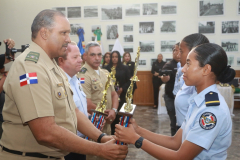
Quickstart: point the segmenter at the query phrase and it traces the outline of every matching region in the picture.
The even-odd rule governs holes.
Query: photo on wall
[[[239,16],[240,14],[240,0],[238,2],[237,8],[238,6],[237,10]]]
[[[176,21],[160,21],[160,33],[176,33]]]
[[[239,21],[222,21],[222,34],[226,34],[239,33]]]
[[[175,2],[164,2],[166,3],[162,3],[161,8],[161,14],[164,15],[173,14],[177,14],[177,3]]]
[[[107,33],[106,31],[107,35],[107,40],[116,39],[118,36],[118,26],[116,25],[109,25],[105,26],[107,27]]]
[[[123,31],[126,32],[133,32],[133,24],[124,24],[123,27]]]
[[[93,36],[91,37],[91,41],[95,41],[95,38],[97,37]]]
[[[101,25],[93,25],[91,26],[91,30],[94,34],[94,32],[98,27],[101,31]]]
[[[79,28],[83,28],[84,30],[84,25],[79,23],[75,24],[70,24],[71,30],[70,35],[77,35],[77,32]]]
[[[160,49],[161,52],[167,52],[172,53],[172,49],[175,44],[176,44],[176,40],[163,40],[165,41],[161,41],[160,44],[161,48]]]
[[[124,47],[123,45],[124,51],[125,52],[133,53],[133,45],[125,45]]]
[[[114,45],[113,44],[109,44],[109,52],[111,52],[113,48]]]
[[[140,34],[145,33],[154,33],[154,22],[139,22],[139,32]]]
[[[225,51],[226,52],[238,52],[239,44],[238,39],[228,39],[226,40],[222,40],[221,42],[221,46]]]
[[[154,52],[155,47],[154,46],[154,41],[140,41],[139,44],[141,49],[140,52]]]
[[[81,7],[67,7],[67,17],[70,18],[81,18]]]
[[[227,55],[228,59],[228,65],[233,66],[234,66],[234,55]]]
[[[215,32],[215,21],[201,21],[200,23],[199,21],[198,28],[198,33],[205,34],[214,34]]]
[[[126,5],[125,8],[125,16],[140,16],[140,4],[128,4],[130,5]]]
[[[121,20],[123,18],[122,13],[122,5],[111,5],[107,6],[102,6],[101,9],[101,20]]]
[[[67,16],[66,11],[66,7],[54,7],[51,9],[62,12],[65,16]]]
[[[123,35],[123,41],[126,42],[133,42],[133,35]]]
[[[139,66],[146,66],[146,60],[144,59],[139,59]]]
[[[224,0],[200,0],[199,3],[199,16],[213,16],[224,15]]]
[[[156,60],[157,62],[157,59],[151,59],[151,67]]]
[[[240,66],[240,57],[237,57],[237,66]]]
[[[143,11],[142,15],[158,15],[158,3],[144,3],[142,9],[142,13]]]
[[[98,6],[84,6],[84,18],[97,18],[98,16]]]

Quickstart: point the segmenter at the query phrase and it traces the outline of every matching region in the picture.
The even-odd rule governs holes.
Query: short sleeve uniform
[[[231,144],[232,132],[232,122],[229,110],[227,105],[224,99],[217,89],[217,87],[214,83],[214,85],[210,86],[198,94],[194,93],[189,99],[189,109],[184,122],[181,127],[183,129],[182,138],[182,143],[186,140],[204,148],[202,152],[193,159],[198,160],[225,160],[227,157],[227,150]],[[215,96],[215,99],[209,100],[213,97],[210,96]],[[219,97],[216,100],[216,94]]]
[[[86,83],[82,84],[83,90],[86,95],[86,98],[88,98],[96,105],[102,100],[103,92],[105,88],[105,85],[107,81],[107,76],[109,73],[108,71],[104,69],[98,68],[99,72],[100,75],[98,75],[94,69],[87,64],[87,61],[77,76],[79,78],[84,78]],[[107,104],[106,109],[111,109],[112,107],[112,103],[111,92],[115,90],[113,85],[110,85],[107,91]],[[111,134],[110,124],[105,124],[105,125],[102,131],[108,134]]]
[[[48,156],[61,157],[69,153],[52,147],[47,147],[39,144],[34,137],[28,125],[28,122],[37,118],[53,116],[57,125],[63,127],[76,134],[77,130],[77,120],[75,110],[76,107],[73,101],[72,92],[65,73],[58,67],[55,61],[50,59],[43,49],[33,42],[32,42],[29,48],[27,49],[21,54],[16,59],[11,67],[4,85],[5,97],[5,104],[3,110],[3,117],[5,122],[3,124],[3,134],[0,143],[3,146],[9,149],[24,152],[34,152],[41,153]]]

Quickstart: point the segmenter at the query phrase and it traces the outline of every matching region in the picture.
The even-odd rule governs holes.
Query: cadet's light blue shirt
[[[183,72],[181,71],[182,69],[180,61],[179,63],[178,61],[177,66],[178,69],[176,74],[174,86],[173,93],[175,96],[181,88],[184,83],[183,77],[182,76]]]
[[[196,160],[225,160],[227,157],[227,150],[231,144],[232,134],[232,122],[229,110],[227,105],[224,99],[217,89],[217,87],[214,83],[214,85],[208,87],[198,94],[194,93],[189,99],[189,109],[184,122],[181,127],[183,129],[182,136],[182,144],[186,140],[204,148],[202,152],[193,159]],[[208,112],[215,115],[216,119],[216,124],[214,128],[208,130],[204,129],[200,126],[200,119],[203,113],[205,113]],[[217,93],[219,98],[220,104],[219,106],[210,106],[206,107],[205,102],[205,95],[211,91]]]
[[[187,113],[189,107],[188,100],[193,94],[194,93],[196,92],[195,87],[196,86],[187,86],[184,82],[182,87],[178,92],[175,98],[174,104],[175,106],[176,118],[177,122],[177,126],[181,126],[185,119],[185,117]]]
[[[88,117],[87,108],[87,101],[85,93],[84,93],[81,85],[80,82],[76,76],[74,75],[72,78],[66,73],[69,82],[72,90],[73,92],[73,99],[78,109]],[[77,135],[84,138],[86,136],[84,135],[78,131],[77,130]]]

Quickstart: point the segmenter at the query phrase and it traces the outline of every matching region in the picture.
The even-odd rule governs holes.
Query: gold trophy
[[[105,83],[105,88],[103,92],[102,100],[98,103],[96,108],[95,110],[93,109],[89,110],[93,112],[91,117],[91,121],[94,125],[95,127],[96,125],[96,128],[100,129],[102,126],[106,115],[107,118],[108,115],[104,113],[106,109],[107,101],[107,97],[106,99],[107,93],[107,91],[110,85],[114,84],[116,80],[115,77],[116,72],[115,67],[112,67],[111,69],[111,73],[109,73],[107,79],[108,77],[106,84]],[[89,139],[87,136],[86,139]]]
[[[131,79],[131,83],[127,91],[126,96],[126,104],[125,102],[118,113],[120,116],[121,114],[120,125],[121,125],[125,127],[128,127],[129,123],[129,121],[133,115],[135,110],[136,106],[135,104],[132,104],[132,100],[133,96],[132,94],[133,90],[134,82],[139,81],[137,75],[137,70],[139,62],[140,52],[140,47],[138,47],[138,50],[137,55],[135,59],[135,62],[134,73]],[[116,143],[119,144],[123,145],[125,143],[117,141]]]

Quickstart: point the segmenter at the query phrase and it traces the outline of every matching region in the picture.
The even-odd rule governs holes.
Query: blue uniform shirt
[[[227,105],[224,99],[217,89],[217,87],[214,83],[214,85],[208,87],[198,94],[194,93],[189,99],[189,109],[184,122],[181,127],[183,129],[182,136],[182,144],[186,140],[204,148],[202,152],[195,157],[194,160],[225,160],[227,157],[227,150],[231,144],[232,134],[232,122],[229,110]],[[206,108],[205,101],[205,95],[211,91],[216,92],[219,98],[220,105],[216,106],[207,106]]]
[[[188,86],[184,83],[182,87],[178,92],[175,98],[174,104],[175,106],[176,118],[177,122],[177,126],[181,126],[183,122],[188,111],[189,106],[188,101],[188,100],[193,94],[194,93],[196,92],[195,87],[196,86]]]
[[[178,62],[177,67],[178,69],[176,74],[174,86],[173,93],[175,96],[181,88],[184,83],[183,77],[182,76],[183,72],[181,71],[182,69],[180,62]],[[179,65],[180,63],[180,67]]]
[[[76,76],[74,75],[72,78],[66,73],[69,82],[72,90],[73,92],[73,99],[78,109],[88,117],[87,108],[87,101],[85,93],[84,93],[81,85],[80,82]],[[77,135],[84,138],[85,136],[81,133],[78,131],[77,130]]]

